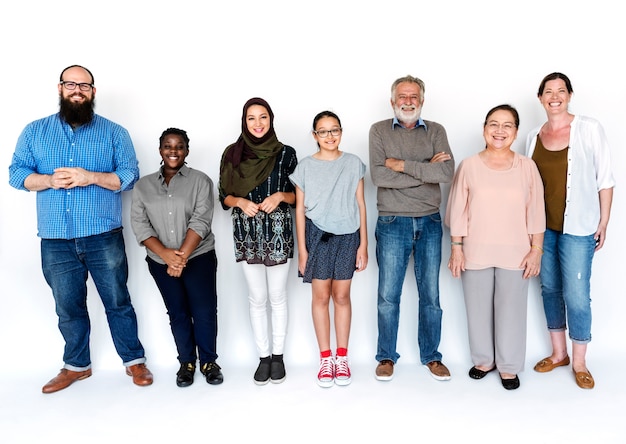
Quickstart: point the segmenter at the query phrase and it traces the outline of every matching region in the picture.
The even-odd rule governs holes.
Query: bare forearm
[[[33,173],[26,178],[24,182],[24,187],[31,191],[42,191],[51,188],[53,188],[52,183],[52,176],[35,173]]]
[[[198,246],[202,240],[202,238],[194,230],[188,229],[184,240],[182,244],[179,249],[180,252],[183,253],[186,258],[188,258]]]
[[[114,173],[105,173],[88,171],[82,168],[58,168],[50,175],[34,173],[28,176],[24,182],[24,186],[31,191],[42,191],[50,188],[57,189],[69,189],[77,187],[83,187],[91,185],[95,185],[109,190],[116,191],[121,188],[121,182],[118,175]]]
[[[164,259],[164,253],[166,248],[157,237],[151,237],[146,239],[142,242],[143,245],[155,254]]]
[[[104,173],[90,172],[91,179],[89,184],[93,184],[109,190],[116,191],[121,188],[121,182],[118,175],[114,173]]]
[[[295,204],[296,198],[295,193],[293,192],[281,192],[282,197],[282,201],[288,204],[288,205],[292,205]]]
[[[603,189],[599,191],[600,209],[600,224],[608,225],[612,204],[613,192],[613,188],[609,188],[607,189]]]
[[[232,196],[234,195],[229,195],[224,198],[224,204],[232,208],[237,207],[238,205],[239,200],[243,198]]]
[[[543,253],[543,251],[544,233],[538,233],[536,234],[532,234],[531,237],[531,246],[534,246],[535,248],[539,248]]]

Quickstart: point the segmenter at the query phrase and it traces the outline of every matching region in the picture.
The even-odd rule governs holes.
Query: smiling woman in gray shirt
[[[156,172],[140,179],[134,187],[131,214],[132,227],[139,244],[146,247],[148,267],[163,298],[167,310],[180,364],[175,383],[181,388],[193,384],[196,362],[199,357],[202,372],[209,384],[221,384],[223,376],[216,362],[217,310],[216,278],[217,262],[214,237],[211,227],[214,206],[213,182],[205,173],[188,167],[185,163],[189,150],[189,139],[185,131],[171,127],[161,134],[159,150],[162,160],[162,167]]]

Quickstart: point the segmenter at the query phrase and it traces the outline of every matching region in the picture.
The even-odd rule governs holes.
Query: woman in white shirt
[[[569,78],[561,73],[555,72],[546,76],[539,86],[538,97],[546,112],[547,121],[529,133],[527,140],[527,155],[536,162],[544,183],[547,227],[544,242],[544,256],[540,275],[544,308],[552,345],[552,354],[537,363],[534,370],[544,373],[569,364],[565,331],[569,323],[569,335],[572,342],[572,366],[577,385],[582,388],[590,389],[594,387],[594,381],[586,365],[586,350],[591,338],[590,278],[594,253],[604,245],[615,183],[611,170],[609,148],[603,128],[595,119],[569,113],[568,106],[573,94],[573,89]]]

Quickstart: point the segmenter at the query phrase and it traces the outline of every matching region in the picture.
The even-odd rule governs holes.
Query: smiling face
[[[189,152],[187,144],[181,135],[175,134],[166,134],[163,138],[159,148],[159,151],[162,158],[165,169],[178,171],[182,167]]]
[[[321,152],[330,153],[328,152],[338,151],[341,140],[341,128],[340,123],[335,117],[325,116],[317,120],[313,134],[313,136],[319,147]],[[324,135],[326,137],[322,137],[320,134]],[[332,135],[334,131],[336,135]]]
[[[391,101],[395,116],[403,125],[408,126],[414,125],[419,119],[423,102],[423,99],[419,85],[417,83],[409,82],[402,82],[397,85],[394,95]]]
[[[518,130],[513,113],[507,110],[497,110],[488,117],[484,127],[484,136],[486,143],[488,149],[493,149],[497,150],[510,149],[517,136]]]
[[[571,99],[572,95],[563,79],[558,78],[554,80],[550,80],[546,82],[542,93],[539,97],[541,103],[548,114],[555,114],[567,112],[569,103]]]
[[[75,127],[88,123],[92,120],[95,106],[95,98],[96,88],[88,86],[86,92],[81,88],[80,84],[89,85],[93,84],[93,79],[89,72],[81,67],[76,66],[66,69],[62,74],[61,82],[58,84],[59,100],[59,110],[61,118]],[[74,89],[69,89],[65,82],[73,86]]]
[[[81,90],[77,85],[73,90],[69,90],[60,83],[59,83],[58,88],[59,94],[62,99],[74,103],[82,104],[83,103],[92,101],[95,96],[96,89],[93,87],[86,91]],[[93,80],[88,72],[84,69],[80,67],[73,67],[68,69],[63,73],[62,82],[72,82],[76,84],[92,84]]]
[[[264,106],[255,104],[248,107],[246,114],[246,126],[250,134],[257,138],[262,138],[270,129],[271,125],[269,112]]]

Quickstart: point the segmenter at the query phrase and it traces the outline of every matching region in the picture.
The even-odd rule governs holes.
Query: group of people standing
[[[231,213],[235,260],[240,265],[248,287],[249,316],[259,361],[252,380],[259,385],[283,382],[287,376],[283,357],[288,321],[287,281],[297,239],[297,272],[312,290],[312,318],[320,353],[317,381],[321,387],[351,384],[348,350],[352,312],[350,294],[352,275],[368,266],[368,243],[364,185],[366,166],[358,156],[341,151],[341,118],[329,110],[315,115],[311,131],[319,151],[298,161],[295,149],[279,141],[275,131],[273,110],[263,98],[252,98],[244,104],[239,138],[226,148],[221,158],[217,200],[212,179],[186,164],[191,142],[185,130],[169,127],[159,137],[160,170],[140,178],[133,145],[126,129],[94,113],[95,83],[91,71],[75,64],[62,71],[58,86],[60,113],[30,123],[21,134],[9,169],[11,186],[36,193],[43,273],[53,293],[60,330],[65,341],[64,366],[41,390],[53,393],[91,375],[86,279],[91,274],[105,309],[115,347],[135,385],[150,385],[153,379],[138,338],[136,317],[127,288],[128,271],[121,225],[121,191],[133,188],[131,222],[137,242],[146,249],[146,263],[166,306],[180,366],[175,383],[181,388],[193,384],[197,363],[208,384],[220,384],[225,379],[217,362],[217,260],[212,222],[215,200]],[[517,389],[525,358],[528,278],[539,275],[553,353],[534,367],[539,373],[570,364],[564,331],[569,323],[575,378],[579,387],[593,388],[593,379],[585,364],[586,344],[591,340],[590,280],[592,255],[604,244],[614,185],[605,135],[598,121],[569,113],[568,106],[573,93],[568,77],[555,72],[543,80],[537,93],[549,120],[528,136],[527,157],[510,150],[520,125],[517,110],[508,104],[490,109],[484,122],[485,149],[460,163],[457,172],[444,126],[421,118],[425,86],[420,79],[406,75],[391,84],[391,104],[395,117],[373,124],[369,134],[370,175],[377,189],[376,256],[378,267],[378,331],[376,380],[391,381],[400,354],[396,350],[402,286],[412,256],[419,298],[418,339],[421,362],[437,381],[452,377],[439,352],[442,312],[439,301],[439,275],[442,252],[441,184],[452,182],[445,219],[451,234],[451,254],[448,267],[454,277],[462,277],[473,365],[468,376],[479,380],[497,368],[505,389]],[[336,335],[333,354],[331,324]]]

